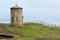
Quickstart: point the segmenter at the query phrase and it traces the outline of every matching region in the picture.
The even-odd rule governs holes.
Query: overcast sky
[[[44,22],[48,23],[55,24],[59,25],[60,23],[60,0],[18,0],[18,3],[17,4],[22,7],[23,7],[23,11],[24,21],[41,21],[42,20]],[[10,9],[13,5],[14,7],[16,3],[16,0],[1,0],[0,3],[0,22],[10,22]]]

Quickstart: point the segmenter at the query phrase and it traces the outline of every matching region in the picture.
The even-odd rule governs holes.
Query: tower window
[[[18,17],[16,17],[16,22],[18,22]]]
[[[13,16],[11,21],[12,23],[13,21]]]

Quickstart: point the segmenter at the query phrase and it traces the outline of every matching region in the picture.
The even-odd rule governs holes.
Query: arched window
[[[13,18],[13,16],[11,22],[15,21],[13,19]]]
[[[18,17],[16,17],[16,22],[18,22]]]

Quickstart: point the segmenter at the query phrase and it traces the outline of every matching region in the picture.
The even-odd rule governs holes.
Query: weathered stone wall
[[[11,8],[11,24],[14,25],[21,25],[19,26],[23,25],[23,19],[22,12],[22,8]],[[17,18],[18,21],[16,21],[16,16]]]

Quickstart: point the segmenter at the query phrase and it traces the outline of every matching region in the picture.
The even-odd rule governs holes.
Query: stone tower
[[[23,25],[23,21],[22,10],[23,8],[20,7],[16,4],[15,6],[10,8],[11,12],[11,25],[18,26],[22,26]]]

